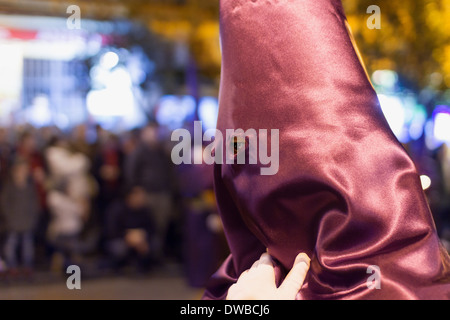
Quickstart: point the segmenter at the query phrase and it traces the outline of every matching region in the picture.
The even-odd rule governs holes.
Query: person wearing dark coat
[[[11,176],[2,190],[0,198],[1,210],[5,224],[7,233],[4,251],[6,262],[9,269],[14,270],[21,266],[28,270],[33,269],[34,257],[34,245],[35,229],[38,222],[40,209],[38,196],[34,185],[31,179],[29,166],[26,160],[22,159],[16,159],[13,164],[11,170]],[[18,258],[17,253],[20,246],[21,259]]]
[[[106,234],[106,241],[105,246],[107,255],[112,261],[113,267],[117,269],[128,264],[132,260],[136,260],[139,271],[146,271],[150,265],[154,248],[154,225],[152,217],[146,201],[146,193],[140,186],[134,186],[127,189],[125,193],[124,199],[119,199],[110,206],[106,212],[105,220]]]

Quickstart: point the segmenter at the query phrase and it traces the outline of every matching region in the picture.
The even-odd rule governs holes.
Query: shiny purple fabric
[[[306,252],[312,259],[310,271],[296,299],[450,299],[450,259],[439,241],[431,214],[414,164],[390,130],[381,111],[377,97],[352,42],[341,3],[337,0],[220,0],[221,36],[223,59],[218,128],[222,133],[227,129],[280,129],[279,172],[273,176],[261,176],[258,165],[215,165],[215,182],[216,194],[231,254],[209,282],[203,299],[225,299],[228,288],[267,248],[275,261],[277,281],[279,285],[299,252]],[[381,272],[381,289],[369,289],[367,267],[377,265]]]

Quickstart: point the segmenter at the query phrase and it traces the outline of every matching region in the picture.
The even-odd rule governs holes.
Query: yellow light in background
[[[161,35],[168,39],[176,41],[183,40],[187,40],[194,29],[193,25],[189,21],[185,20],[157,20],[155,19],[150,21],[149,26],[150,30],[156,34]]]
[[[191,44],[194,54],[200,66],[206,68],[211,67],[220,68],[221,62],[220,37],[219,39],[219,26],[218,22],[214,21],[205,21],[197,27],[193,36]]]
[[[426,175],[421,175],[420,178],[423,190],[426,190],[430,188],[431,186],[432,181],[431,181],[430,177],[429,177]]]

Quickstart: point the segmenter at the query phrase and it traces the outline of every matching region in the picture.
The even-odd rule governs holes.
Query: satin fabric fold
[[[221,39],[223,60],[221,80],[218,130],[224,132],[228,129],[279,129],[279,172],[272,176],[260,175],[259,165],[243,164],[216,164],[214,168],[215,191],[231,254],[209,282],[203,299],[225,299],[228,289],[247,268],[267,249],[275,262],[277,283],[281,283],[299,252],[305,252],[312,258],[310,271],[296,299],[450,299],[450,258],[440,244],[429,208],[414,164],[391,131],[382,113],[377,97],[350,36],[341,2],[336,0],[220,0]],[[378,266],[381,274],[381,289],[368,288],[368,266]]]

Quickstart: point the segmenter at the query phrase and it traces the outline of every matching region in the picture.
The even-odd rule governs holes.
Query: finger
[[[252,269],[247,269],[249,270],[245,270],[241,275],[239,279],[243,276],[247,275],[250,271]]]
[[[281,299],[294,299],[298,292],[301,288],[305,279],[310,266],[310,259],[305,253],[301,253],[297,255],[292,268],[279,288],[278,293]]]
[[[259,261],[259,265],[267,265],[273,267],[272,259],[268,253],[263,253],[260,258]]]
[[[258,260],[254,262],[250,269],[254,269],[259,265],[260,261],[261,260]]]
[[[227,295],[226,300],[236,300],[236,298],[238,295],[239,290],[237,285],[235,284],[233,284],[229,289]]]
[[[275,291],[276,288],[275,279],[275,270],[273,264],[273,262],[271,256],[267,253],[263,253],[260,258],[257,271],[260,277],[263,277],[266,282],[272,285],[273,285]]]
[[[254,262],[251,268],[251,269],[255,269],[256,268],[263,263],[264,264],[268,264],[267,261],[267,259],[270,259],[270,265],[272,265],[270,256],[266,253],[263,253],[260,257],[260,259]]]
[[[247,279],[251,269],[247,270],[244,270],[246,271],[242,272],[237,281],[236,284],[239,284],[246,281],[246,279]]]

